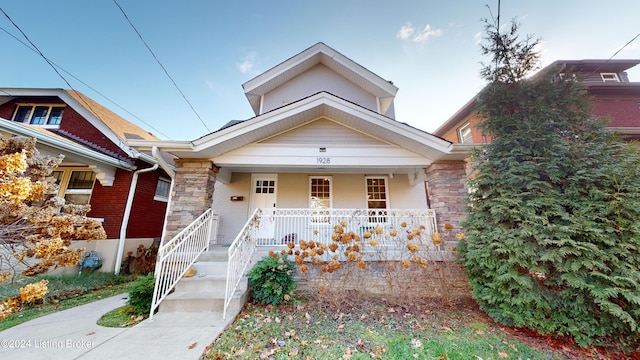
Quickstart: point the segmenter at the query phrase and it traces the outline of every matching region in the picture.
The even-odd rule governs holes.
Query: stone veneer
[[[196,159],[177,159],[175,162],[176,166],[176,170],[173,188],[167,218],[166,233],[163,241],[167,241],[173,237],[209,208],[211,207],[212,203],[214,188],[218,169],[210,160]]]
[[[444,235],[442,240],[453,240],[444,238],[447,234],[452,235],[463,230],[460,224],[466,217],[468,213],[467,208],[468,191],[466,185],[466,161],[452,162],[438,162],[434,163],[425,169],[426,176],[428,184],[428,195],[431,209],[435,210],[438,227],[438,231]],[[449,230],[443,229],[446,223],[453,225],[453,229]]]

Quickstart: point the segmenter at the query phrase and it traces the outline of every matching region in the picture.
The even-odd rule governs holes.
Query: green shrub
[[[273,253],[269,256],[263,257],[251,270],[248,274],[249,284],[253,298],[258,303],[276,305],[288,301],[292,299],[292,291],[296,288],[296,283],[293,277],[294,269],[294,263],[284,255],[277,255]]]
[[[147,274],[149,275],[141,276],[130,284],[128,304],[134,307],[135,311],[139,314],[144,314],[149,313],[152,303],[155,280],[153,274]]]
[[[471,211],[464,225],[467,235],[459,247],[477,303],[486,313],[503,324],[533,329],[542,334],[572,338],[581,346],[598,345],[619,347],[625,350],[635,349],[640,343],[640,195],[640,161],[638,144],[622,142],[604,128],[604,123],[592,121],[590,101],[582,85],[568,76],[564,80],[548,78],[514,79],[493,82],[478,98],[478,110],[484,121],[479,128],[494,141],[474,153],[473,177],[469,179]],[[498,46],[490,46],[486,49],[502,49],[496,56],[500,68],[485,70],[489,74],[513,74],[513,70],[499,61],[533,61],[531,54],[525,53],[532,48],[519,43],[514,33],[508,33]],[[495,30],[487,39],[496,39]]]

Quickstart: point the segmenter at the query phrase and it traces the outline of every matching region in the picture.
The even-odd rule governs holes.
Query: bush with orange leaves
[[[24,266],[23,275],[32,276],[44,273],[52,268],[76,265],[80,259],[84,249],[70,249],[71,240],[89,240],[106,238],[106,234],[100,222],[86,218],[90,207],[68,204],[60,197],[47,197],[57,191],[54,178],[50,176],[53,169],[61,163],[62,156],[56,158],[40,156],[36,147],[36,139],[21,137],[14,137],[9,139],[0,138],[0,245],[4,248],[0,252],[0,282],[10,279],[17,271],[19,265]],[[25,286],[20,291],[20,295],[5,299],[0,306],[0,320],[16,310],[22,303],[31,302],[41,299],[48,291],[46,283],[41,282]]]
[[[445,224],[443,234],[427,231],[427,226],[413,219],[385,228],[381,226],[363,226],[359,223],[350,224],[348,220],[340,220],[333,228],[333,232],[325,239],[320,238],[318,230],[313,232],[313,240],[300,240],[298,245],[293,243],[287,244],[288,248],[280,253],[294,256],[296,265],[302,274],[324,278],[320,283],[318,293],[325,298],[332,296],[339,298],[346,295],[344,291],[351,291],[351,288],[339,288],[350,281],[345,281],[350,275],[362,279],[353,269],[365,270],[371,268],[375,276],[384,276],[389,289],[398,289],[398,284],[406,282],[407,276],[419,279],[431,279],[431,283],[439,284],[442,300],[449,300],[447,276],[439,271],[443,266],[443,252],[448,252],[452,262],[454,257],[451,251],[456,251],[455,247],[450,250],[441,250],[443,239],[451,239],[452,224]],[[330,274],[341,270],[342,280],[336,281],[336,277]],[[455,237],[458,241],[464,237],[464,233],[457,233]],[[367,261],[373,261],[378,265],[369,267]],[[425,272],[417,276],[416,272]],[[318,271],[311,271],[314,266]],[[359,231],[352,231],[350,227]],[[411,275],[406,275],[408,270]]]

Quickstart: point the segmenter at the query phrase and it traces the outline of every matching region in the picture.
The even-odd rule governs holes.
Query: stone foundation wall
[[[303,273],[298,270],[295,276],[298,289],[312,293],[319,293],[329,292],[345,296],[352,292],[380,295],[387,297],[410,301],[417,298],[450,300],[471,298],[471,291],[464,267],[455,261],[435,261],[427,264],[424,268],[412,262],[411,267],[405,269],[399,262],[384,262],[367,262],[365,270],[358,268],[358,264],[353,262],[343,262],[340,269],[332,273],[321,273],[319,266],[309,266],[307,271]]]

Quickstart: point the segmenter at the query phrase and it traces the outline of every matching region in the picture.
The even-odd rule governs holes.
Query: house
[[[173,169],[170,164],[158,153],[143,153],[127,145],[126,141],[131,138],[157,140],[155,136],[122,118],[78,91],[58,89],[3,88],[0,91],[0,136],[26,136],[37,138],[37,147],[41,154],[55,156],[64,154],[64,161],[52,172],[59,185],[57,196],[64,197],[68,203],[89,204],[91,209],[87,216],[101,220],[107,235],[107,240],[77,243],[73,245],[97,251],[104,261],[101,271],[118,271],[123,254],[135,250],[141,244],[148,247],[154,240],[161,239]]]
[[[640,139],[640,82],[631,82],[625,71],[639,64],[640,60],[559,60],[542,69],[534,76],[540,76],[554,71],[559,77],[570,73],[582,82],[593,99],[592,113],[595,117],[609,119],[607,128],[618,133],[626,139]],[[454,143],[486,143],[490,141],[476,126],[482,121],[475,109],[477,96],[475,96],[439,127],[435,130],[434,134]]]
[[[394,101],[398,88],[390,81],[386,80],[323,43],[317,43],[243,84],[243,90],[255,116],[241,121],[232,121],[218,130],[191,141],[128,140],[128,144],[144,152],[154,148],[173,154],[176,170],[166,223],[166,231],[160,251],[169,266],[186,263],[184,270],[174,270],[179,276],[207,247],[202,241],[229,245],[225,312],[258,246],[271,246],[286,248],[286,244],[312,240],[329,244],[334,226],[344,224],[364,238],[372,230],[406,234],[407,228],[422,229],[430,244],[431,233],[460,231],[460,223],[466,216],[465,160],[471,147],[463,144],[454,144],[396,119]],[[153,310],[179,281],[179,277],[159,272],[156,267],[157,282]],[[212,212],[216,214],[213,235],[205,229]],[[174,295],[170,296],[182,300],[192,296],[192,302],[201,301],[198,294]],[[391,251],[405,248],[405,244],[389,243],[382,244]],[[190,261],[184,260],[186,254],[192,254]]]
[[[457,227],[464,216],[464,162],[469,147],[457,145],[395,119],[394,99],[398,89],[392,82],[384,79],[323,43],[318,43],[246,82],[242,87],[255,116],[244,121],[233,121],[217,131],[191,141],[168,141],[129,139],[130,146],[147,151],[155,147],[176,157],[176,177],[167,219],[167,240],[210,207],[220,216],[216,240],[218,244],[232,244],[257,208],[283,214],[293,208],[303,213],[314,210],[317,218],[308,221],[322,222],[319,217],[331,218],[330,211],[341,209],[361,210],[369,216],[383,216],[395,209],[434,209],[439,226],[449,222]],[[266,229],[263,221],[261,238],[265,243],[281,244],[292,230]],[[299,239],[309,234],[295,233]]]

